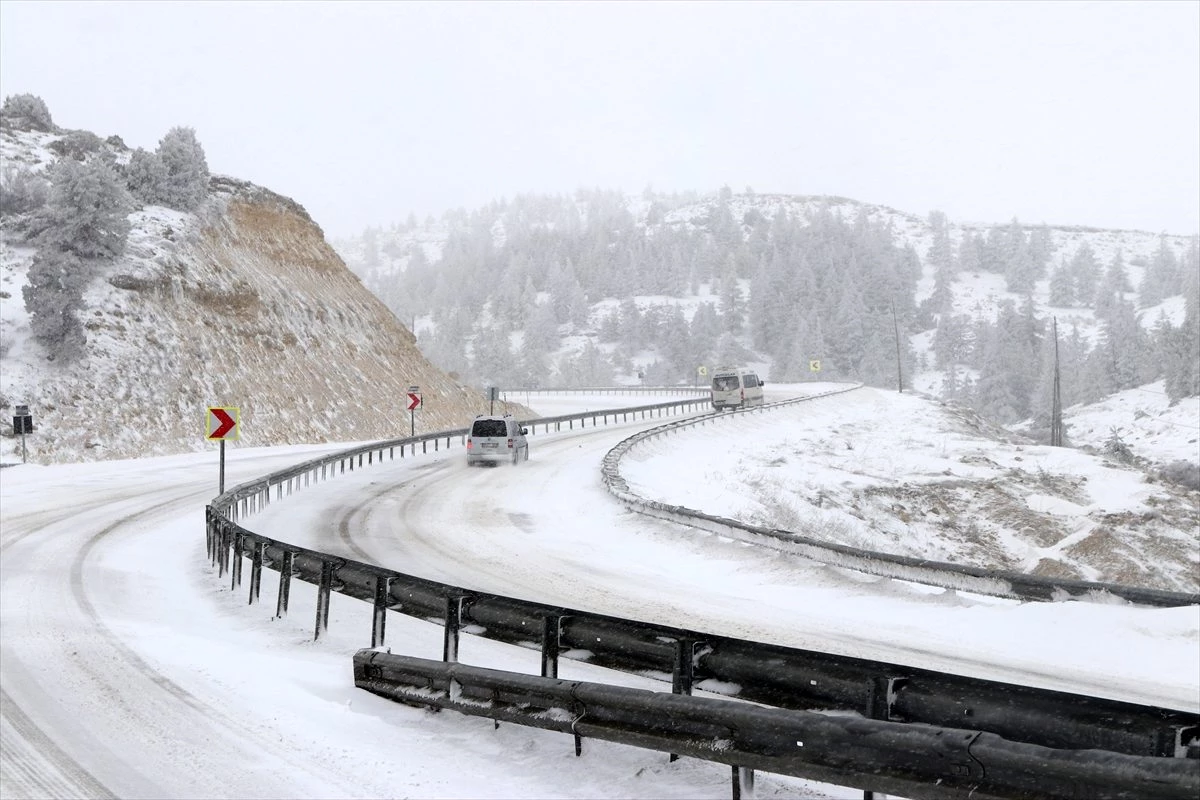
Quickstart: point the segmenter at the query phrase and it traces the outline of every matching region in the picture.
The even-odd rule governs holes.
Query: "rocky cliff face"
[[[168,454],[216,447],[204,439],[207,406],[236,406],[241,410],[241,437],[235,446],[362,441],[408,435],[411,420],[405,406],[407,387],[420,386],[424,401],[416,416],[416,433],[461,427],[488,407],[479,390],[464,387],[428,363],[416,348],[413,335],[354,276],[325,241],[321,230],[297,203],[254,185],[214,176],[209,200],[195,216],[150,206],[130,216],[134,226],[126,254],[93,282],[86,296],[87,354],[75,364],[55,364],[28,335],[27,319],[23,327],[20,288],[34,249],[6,245],[0,262],[4,325],[2,407],[29,404],[38,430],[27,439],[30,461],[44,463]],[[18,440],[4,439],[3,461],[21,458]]]

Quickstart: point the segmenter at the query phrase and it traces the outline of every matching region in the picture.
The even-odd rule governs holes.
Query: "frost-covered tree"
[[[1090,356],[1097,361],[1103,375],[1103,388],[1105,394],[1132,388],[1155,378],[1158,364],[1149,355],[1151,349],[1149,339],[1142,326],[1132,303],[1127,300],[1115,301],[1112,311],[1102,323],[1100,340]]]
[[[514,375],[510,373],[514,366],[513,356],[508,329],[502,325],[489,327],[481,325],[477,327],[472,342],[471,373],[477,381],[488,386],[512,386]]]
[[[720,287],[720,310],[725,329],[733,334],[738,335],[742,333],[746,319],[747,306],[736,274],[731,265],[730,269],[721,280]]]
[[[826,342],[828,353],[823,359],[824,369],[834,377],[852,377],[865,352],[867,345],[866,321],[868,316],[866,306],[862,301],[859,285],[844,281],[841,294],[827,328]]]
[[[714,349],[714,360],[718,366],[731,366],[741,364],[745,362],[749,353],[733,334],[727,331],[719,338]]]
[[[1200,256],[1197,250],[1197,239],[1193,238],[1190,247],[1183,260],[1185,311],[1181,325],[1166,332],[1160,344],[1163,362],[1163,373],[1166,392],[1171,403],[1176,403],[1183,398],[1200,395]]]
[[[1118,250],[1110,264],[1106,269],[1095,294],[1093,305],[1097,318],[1104,319],[1110,316],[1117,304],[1124,301],[1126,292],[1132,292],[1132,287],[1125,269],[1122,253]]]
[[[1004,239],[1004,268],[1008,291],[1024,294],[1031,293],[1036,282],[1043,276],[1044,264],[1038,262],[1030,246],[1028,238],[1018,221],[1014,219]]]
[[[22,289],[25,306],[30,316],[30,328],[35,339],[47,349],[51,359],[74,360],[82,354],[86,338],[78,312],[83,308],[83,292],[93,273],[83,259],[71,252],[54,247],[43,247],[34,257],[28,272],[27,283]]]
[[[147,151],[142,148],[138,148],[133,151],[125,168],[126,184],[130,193],[135,200],[143,205],[157,205],[163,203],[162,188],[166,183],[167,179],[166,167],[156,152]]]
[[[4,125],[23,130],[34,130],[51,133],[56,130],[48,107],[40,97],[32,94],[25,93],[7,96],[0,110],[0,120]]]
[[[1178,294],[1181,289],[1178,261],[1165,236],[1160,238],[1159,247],[1145,271],[1139,290],[1139,303],[1142,308],[1147,308],[1158,304],[1168,297]]]
[[[43,246],[64,250],[84,259],[100,259],[117,257],[124,251],[130,225],[127,217],[131,209],[131,199],[115,169],[102,158],[94,156],[82,163],[68,158],[58,160],[48,171],[51,186],[48,201],[39,216],[39,243]]]
[[[957,365],[965,364],[970,361],[973,344],[971,322],[968,316],[946,314],[941,317],[932,340],[932,347],[935,357],[935,364],[939,369],[948,371]]]
[[[550,294],[550,301],[555,312],[557,322],[561,324],[572,323],[579,325],[586,324],[589,309],[585,292],[576,276],[576,271],[569,261],[557,266],[551,273],[547,288]]]
[[[889,319],[888,325],[870,323],[863,355],[856,366],[855,376],[866,385],[896,388],[898,384],[895,341]],[[903,370],[902,378],[911,378],[911,368]]]
[[[524,345],[525,349],[542,355],[548,355],[557,349],[562,341],[555,313],[551,303],[545,302],[536,305],[531,311],[528,323],[525,329],[525,338]]]
[[[191,211],[207,198],[209,173],[203,148],[197,140],[194,129],[186,127],[174,127],[159,142],[157,153],[166,171],[166,177],[159,193],[164,205],[178,210]]]
[[[614,378],[613,367],[602,351],[589,340],[578,354],[566,356],[560,360],[557,369],[560,385],[567,388],[580,388],[612,385]]]
[[[83,306],[83,291],[95,273],[97,263],[120,255],[124,250],[129,229],[128,214],[130,206],[129,196],[112,166],[103,159],[94,156],[82,163],[70,158],[61,159],[49,170],[50,190],[47,203],[37,214],[37,242],[39,249],[32,263],[23,295],[35,338],[47,348],[52,356],[70,360],[82,354],[85,336],[77,313]]]
[[[0,218],[6,219],[13,216],[19,216],[37,211],[45,205],[49,196],[49,185],[46,179],[26,167],[6,165],[0,172]]]
[[[1046,440],[1049,441],[1049,429],[1053,414],[1053,398],[1055,355],[1057,350],[1059,369],[1060,399],[1064,408],[1080,401],[1078,378],[1088,348],[1077,327],[1070,334],[1059,325],[1057,343],[1054,334],[1054,325],[1047,324],[1045,334],[1042,339],[1038,356],[1039,372],[1030,400],[1030,413],[1037,429],[1046,432]]]
[[[1088,243],[1084,242],[1079,247],[1069,263],[1069,267],[1075,288],[1076,298],[1079,303],[1086,306],[1090,306],[1094,303],[1100,271],[1095,256],[1094,252]]]
[[[68,132],[59,139],[50,143],[47,148],[61,156],[83,161],[93,155],[104,153],[105,142],[98,136],[90,131],[82,130],[74,130]]]
[[[959,243],[957,254],[959,271],[966,274],[974,274],[982,269],[982,264],[984,244],[982,237],[977,232],[972,234],[964,233]]]
[[[1052,270],[1049,285],[1049,305],[1060,307],[1071,307],[1075,302],[1075,284],[1072,272],[1066,263],[1061,263],[1058,267]]]
[[[698,305],[689,324],[689,338],[696,342],[703,344],[706,352],[710,350],[721,334],[721,321],[713,303],[705,302]]]
[[[673,305],[665,310],[663,322],[658,326],[658,351],[662,354],[665,361],[680,378],[686,378],[699,363],[700,358],[707,348],[692,340],[689,334],[689,324],[678,305]]]
[[[977,334],[978,348],[977,362],[980,375],[973,404],[980,413],[1002,423],[1010,423],[1029,417],[1031,399],[1038,370],[1038,354],[1040,342],[1040,327],[1033,313],[1032,304],[1027,300],[1019,310],[1014,303],[1006,300],[1001,303],[995,324],[981,323]]]
[[[953,278],[953,270],[958,266],[954,262],[954,250],[950,237],[948,221],[944,212],[934,210],[929,213],[928,220],[933,238],[932,243],[926,255],[926,259],[935,271],[943,270],[948,278]]]

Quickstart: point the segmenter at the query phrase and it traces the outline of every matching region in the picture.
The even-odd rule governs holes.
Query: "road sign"
[[[810,360],[809,365],[810,371],[815,372],[821,371],[821,364],[820,360]]]
[[[207,411],[206,428],[206,438],[212,441],[237,440],[240,435],[239,425],[240,419],[240,409],[235,407],[209,407]]]
[[[703,377],[707,375],[708,373],[707,367],[703,365],[698,367],[698,375]]]
[[[28,405],[20,404],[15,406],[13,420],[13,434],[28,434],[33,432],[33,419]]]
[[[410,391],[407,395],[408,399],[407,410],[414,411],[421,403],[421,396],[418,394]]]

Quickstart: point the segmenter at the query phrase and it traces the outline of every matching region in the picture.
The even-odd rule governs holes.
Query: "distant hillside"
[[[241,408],[241,446],[366,440],[407,435],[411,422],[402,402],[408,385],[420,386],[425,401],[415,420],[418,433],[458,427],[487,408],[482,396],[430,364],[415,347],[412,333],[350,273],[304,210],[293,201],[241,180],[213,175],[203,202],[192,213],[141,203],[128,217],[130,228],[123,254],[110,261],[97,262],[99,273],[86,282],[81,310],[86,339],[78,360],[57,358],[32,336],[23,291],[42,240],[27,234],[39,209],[5,209],[0,257],[0,407],[9,421],[15,404],[29,404],[37,430],[27,441],[30,460],[41,463],[155,455],[214,447],[203,440],[207,406],[235,406]],[[5,189],[20,181],[33,186],[64,155],[58,142],[100,139],[76,132],[24,130],[0,126]],[[114,136],[84,158],[106,158],[120,176],[127,172],[131,153]],[[20,460],[20,445],[10,435],[1,439],[3,461]]]
[[[902,385],[969,406],[1004,424],[1048,417],[1057,322],[1062,400],[1069,407],[1160,380],[1173,401],[1200,393],[1196,362],[1200,347],[1197,276],[1200,260],[1197,237],[1022,222],[955,223],[936,211],[923,216],[844,198],[734,193],[726,188],[707,196],[580,191],[573,196],[524,196],[418,223],[415,219],[332,243],[365,285],[414,327],[420,348],[432,361],[472,382],[508,385],[583,385],[600,382],[691,383],[701,365],[738,362],[754,364],[772,381],[793,381],[815,376],[857,379],[876,386]]]

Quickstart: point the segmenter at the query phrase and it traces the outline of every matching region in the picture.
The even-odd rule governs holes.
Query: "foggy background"
[[[570,193],[579,188],[710,192],[723,185],[766,192],[839,195],[920,213],[937,208],[955,220],[1089,225],[1190,235],[1200,223],[1200,3],[1024,3],[423,3],[5,2],[0,5],[0,94],[32,93],[44,99],[60,126],[122,136],[128,146],[152,149],[173,125],[194,127],[214,172],[247,179],[299,200],[332,237],[416,215],[421,218],[526,192]]]

